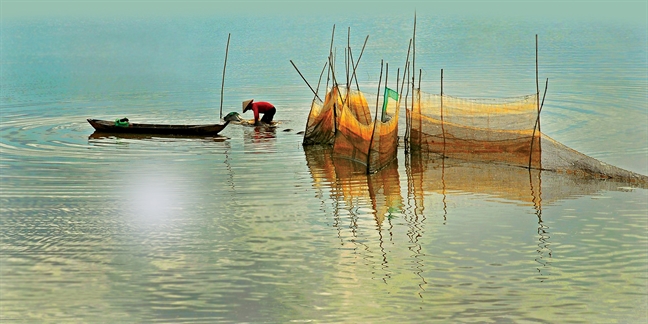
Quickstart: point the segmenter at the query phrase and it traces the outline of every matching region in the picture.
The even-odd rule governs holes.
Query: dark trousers
[[[276,112],[276,108],[272,108],[272,109],[264,113],[262,119],[261,117],[261,122],[263,122],[269,124],[271,123]]]

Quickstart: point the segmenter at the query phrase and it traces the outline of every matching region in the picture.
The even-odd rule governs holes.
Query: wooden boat
[[[131,123],[127,121],[118,123],[114,121],[91,119],[87,119],[87,120],[97,132],[110,133],[148,134],[173,135],[207,136],[216,135],[224,129],[230,122],[226,120],[224,124],[205,124],[191,125],[155,124]]]

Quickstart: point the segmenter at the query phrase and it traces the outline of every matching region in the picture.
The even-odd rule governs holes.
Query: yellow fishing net
[[[502,163],[509,165],[537,168],[541,167],[540,131],[535,127],[538,115],[537,94],[507,99],[465,99],[444,95],[430,94],[414,90],[409,137],[410,149],[437,153],[447,157],[471,160]]]
[[[383,109],[373,121],[366,97],[362,92],[337,86],[331,89],[327,94],[323,103],[315,98],[313,102],[309,116],[304,137],[304,144],[334,144],[333,153],[338,157],[345,158],[364,165],[368,173],[372,173],[384,167],[396,157],[398,142],[398,95],[393,90],[386,88],[383,98]]]
[[[338,88],[335,87],[326,94],[324,103],[318,97],[313,100],[308,118],[303,141],[303,145],[324,144],[333,144],[335,137],[335,114],[334,107],[342,103],[339,100]]]

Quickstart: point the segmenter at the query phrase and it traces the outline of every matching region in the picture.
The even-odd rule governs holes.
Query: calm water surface
[[[269,28],[251,18],[10,19],[2,21],[0,156],[0,250],[0,318],[2,322],[467,322],[639,323],[647,321],[648,286],[648,192],[625,184],[416,156],[406,156],[401,149],[397,162],[371,177],[358,172],[347,161],[334,160],[326,148],[302,148],[301,141],[312,94],[289,63],[291,58],[314,86],[329,47],[332,24],[336,24],[338,56],[342,57],[349,25],[356,57],[367,33],[371,36],[358,73],[367,93],[375,88],[382,58],[390,63],[391,74],[404,63],[413,21],[410,15],[388,18],[285,17]],[[417,68],[423,69],[423,90],[438,93],[440,68],[444,69],[444,93],[472,97],[509,97],[535,92],[535,33],[540,35],[540,80],[551,79],[543,113],[543,131],[560,142],[605,162],[644,174],[648,173],[646,25],[587,21],[519,21],[451,19],[418,15]],[[84,119],[128,117],[132,121],[191,123],[218,122],[222,66],[227,33],[232,33],[224,98],[224,112],[239,111],[242,99],[271,100],[278,108],[279,127],[271,132],[231,124],[218,138],[98,137]]]

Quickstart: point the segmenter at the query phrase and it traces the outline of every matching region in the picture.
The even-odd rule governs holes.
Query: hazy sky
[[[554,0],[534,1],[491,1],[487,0],[475,1],[359,1],[355,0],[313,1],[248,1],[244,0],[228,1],[209,0],[195,1],[157,1],[153,0],[127,1],[104,1],[94,0],[78,1],[42,0],[37,1],[21,0],[3,0],[0,4],[0,14],[3,18],[33,16],[71,15],[76,16],[107,15],[113,14],[122,15],[231,15],[288,16],[292,14],[307,15],[320,15],[361,14],[396,11],[401,12],[417,12],[429,15],[471,15],[501,17],[522,17],[538,19],[580,19],[613,20],[634,23],[645,24],[648,20],[648,2],[644,0],[638,1],[558,1]]]

